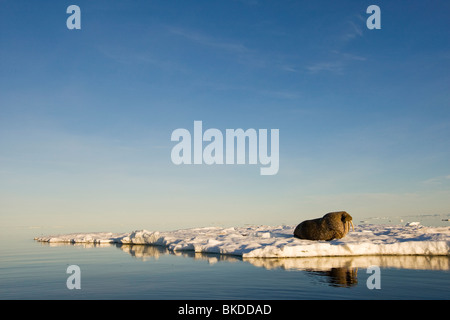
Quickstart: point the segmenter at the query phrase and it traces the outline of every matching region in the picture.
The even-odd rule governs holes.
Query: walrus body
[[[294,236],[301,239],[314,240],[323,240],[330,241],[330,240],[343,238],[349,231],[351,223],[353,228],[352,218],[347,212],[343,211],[335,212],[328,213],[321,218],[310,220],[304,221],[297,226],[294,231]]]

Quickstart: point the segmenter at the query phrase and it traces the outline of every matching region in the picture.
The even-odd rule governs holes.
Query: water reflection
[[[271,270],[274,269],[282,269],[288,271],[304,271],[314,279],[314,281],[336,287],[352,287],[358,284],[357,272],[359,268],[366,269],[373,265],[383,268],[417,269],[432,270],[450,270],[450,257],[444,256],[363,256],[296,258],[243,258],[239,256],[199,253],[191,251],[181,251],[173,252],[164,247],[140,245],[117,245],[118,248],[136,258],[147,260],[153,258],[157,259],[161,254],[170,254],[192,258],[199,260],[206,260],[208,263],[213,264],[222,261],[232,262],[241,261],[251,264],[256,267],[260,267]]]
[[[162,254],[170,254],[192,258],[199,260],[206,260],[208,263],[213,264],[223,261],[231,262],[242,261],[248,262],[257,267],[263,267],[267,269],[281,268],[288,270],[286,267],[292,268],[292,262],[296,263],[301,263],[304,258],[278,259],[244,259],[238,256],[201,253],[197,253],[193,251],[180,251],[174,252],[162,247],[157,246],[135,245],[117,245],[117,247],[135,257],[145,261],[152,258],[158,259]],[[294,268],[298,270],[303,270],[314,277],[320,282],[339,287],[349,287],[354,286],[358,283],[357,278],[357,268],[337,267],[333,267],[329,270],[324,270],[322,265],[320,269],[308,267],[307,269],[301,268]]]
[[[325,283],[331,286],[340,287],[350,287],[354,286],[358,283],[357,276],[358,268],[332,268],[327,271],[323,271],[307,270],[308,274],[315,277],[315,280]]]
[[[286,258],[280,259],[261,259],[263,258],[244,259],[256,266],[263,267],[269,269],[281,268],[287,270],[305,270],[328,271],[334,268],[344,268],[348,269],[359,268],[367,268],[374,265],[383,268],[412,269],[421,270],[450,270],[450,256],[406,256],[353,256],[331,257]]]
[[[277,269],[282,269],[288,271],[304,271],[315,281],[337,287],[352,287],[358,284],[357,274],[359,268],[366,269],[371,266],[375,265],[381,268],[414,269],[419,270],[450,270],[450,256],[361,256],[327,257],[283,258],[242,258],[241,256],[225,255],[210,253],[200,253],[192,251],[172,251],[162,246],[121,244],[65,243],[51,243],[41,242],[41,244],[51,246],[80,246],[86,248],[97,248],[114,246],[123,251],[140,260],[145,261],[153,259],[158,259],[163,255],[167,254],[207,261],[210,265],[220,262],[240,262],[249,263],[254,266],[270,270]]]

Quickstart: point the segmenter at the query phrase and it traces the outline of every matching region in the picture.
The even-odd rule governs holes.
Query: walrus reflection
[[[326,271],[316,271],[308,270],[307,272],[312,275],[317,277],[320,280],[331,286],[338,287],[351,287],[356,286],[358,282],[357,278],[357,274],[358,268],[347,268],[341,267],[343,268],[332,268]]]
[[[321,218],[303,221],[294,229],[294,236],[300,239],[313,240],[324,240],[329,241],[335,239],[341,239],[349,232],[351,224],[353,230],[352,218],[346,211],[340,211],[336,212],[331,212],[326,214]]]

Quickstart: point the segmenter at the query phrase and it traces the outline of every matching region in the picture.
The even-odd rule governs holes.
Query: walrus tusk
[[[354,231],[354,227],[351,219],[350,222],[350,223],[352,227],[352,231]]]

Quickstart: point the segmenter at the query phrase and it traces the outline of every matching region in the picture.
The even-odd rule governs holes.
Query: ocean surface
[[[418,257],[389,257],[388,267],[380,266],[378,278],[374,280],[375,273],[365,268],[345,267],[346,261],[336,264],[333,258],[244,259],[240,257],[215,254],[200,254],[192,252],[173,253],[162,247],[142,245],[121,245],[53,244],[38,242],[32,239],[42,233],[40,229],[19,227],[1,227],[0,248],[0,300],[15,299],[136,299],[167,300],[214,299],[236,300],[346,299],[403,299],[450,299],[450,256]],[[80,289],[68,289],[67,280],[73,275],[67,272],[68,266],[78,265]],[[375,281],[380,288],[372,288]],[[362,259],[360,257],[340,259]],[[345,265],[342,267],[332,267],[336,265]],[[304,259],[310,259],[306,264]]]

